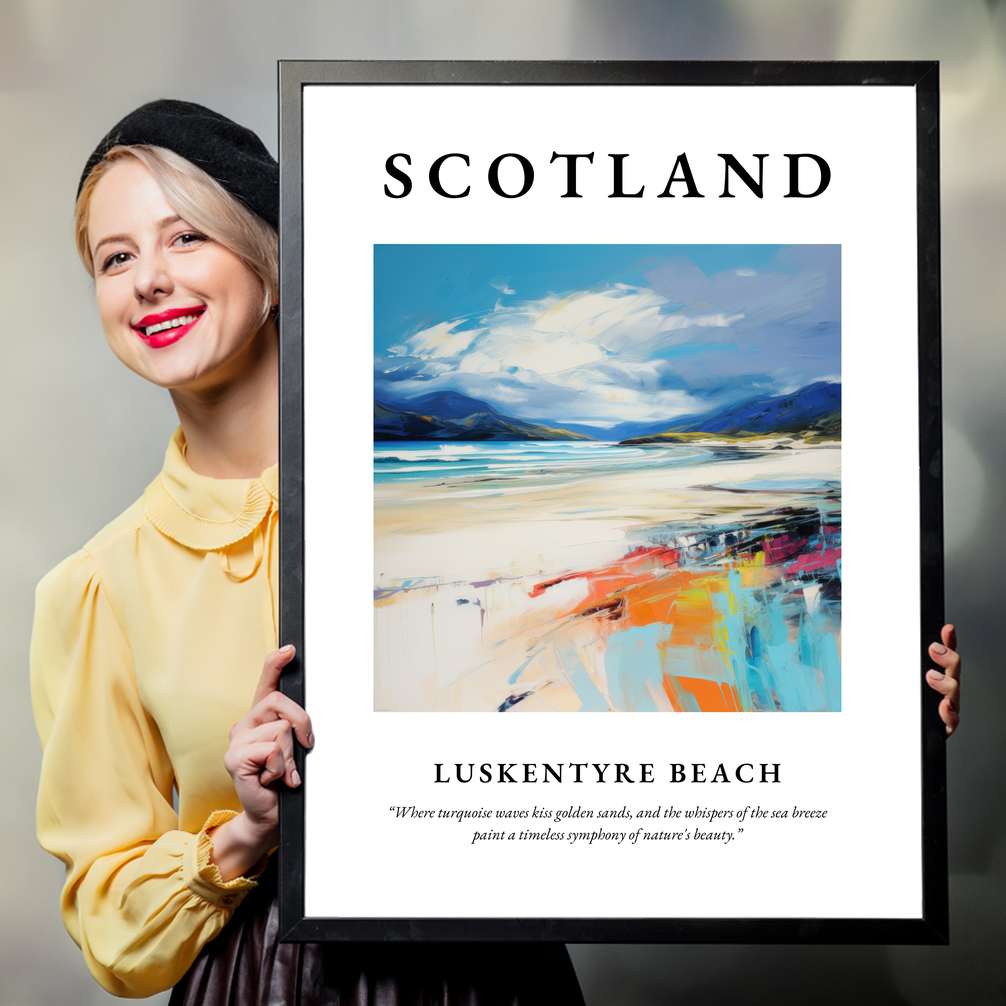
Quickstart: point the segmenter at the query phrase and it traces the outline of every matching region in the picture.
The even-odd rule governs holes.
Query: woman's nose
[[[158,249],[139,256],[134,272],[134,287],[137,299],[141,301],[155,301],[173,292],[173,283],[166,258]]]

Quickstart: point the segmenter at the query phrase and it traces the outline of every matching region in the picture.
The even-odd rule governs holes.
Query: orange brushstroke
[[[726,682],[718,682],[706,679],[680,676],[675,679],[680,686],[694,696],[701,712],[737,712],[741,709],[739,696],[734,686]],[[671,694],[670,683],[666,675],[663,682],[665,690],[677,711],[681,711]]]
[[[639,626],[660,622],[665,623],[673,620],[672,611],[682,591],[688,589],[698,580],[705,579],[705,575],[683,570],[675,570],[660,577],[634,584],[624,590],[623,595],[625,599],[625,616],[628,620],[628,624]]]
[[[533,598],[539,596],[548,588],[562,582],[575,579],[584,579],[588,581],[600,581],[606,586],[605,595],[629,585],[642,575],[653,575],[655,571],[659,571],[676,566],[680,556],[679,551],[662,546],[650,547],[639,547],[617,562],[597,570],[590,570],[568,574],[537,584],[528,595]]]

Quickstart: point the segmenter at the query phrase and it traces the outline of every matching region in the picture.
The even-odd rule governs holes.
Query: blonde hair
[[[88,239],[90,201],[97,184],[115,162],[129,158],[137,160],[148,169],[163,192],[170,207],[186,222],[238,256],[259,279],[263,288],[263,324],[278,299],[278,236],[275,229],[243,204],[195,164],[166,148],[144,145],[112,147],[88,174],[76,202],[74,224],[76,247],[82,262],[93,279],[95,271]]]

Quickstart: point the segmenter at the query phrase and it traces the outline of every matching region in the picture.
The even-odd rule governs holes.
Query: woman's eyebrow
[[[92,256],[96,255],[97,251],[105,244],[119,242],[130,242],[131,240],[129,236],[124,234],[113,234],[103,238],[96,244],[92,250]]]
[[[99,248],[106,243],[123,242],[132,242],[133,239],[127,234],[113,234],[102,238],[94,247],[92,251],[92,256],[96,255]],[[160,230],[182,221],[181,215],[174,214],[159,221],[155,225],[156,230]]]

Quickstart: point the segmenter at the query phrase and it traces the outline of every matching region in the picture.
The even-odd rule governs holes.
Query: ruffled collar
[[[275,509],[278,502],[278,465],[267,468],[258,479],[215,479],[195,473],[186,462],[184,438],[180,426],[171,437],[162,471],[144,492],[143,505],[145,515],[159,531],[186,547],[200,551],[213,551],[226,548],[251,534],[260,524],[271,508]]]

